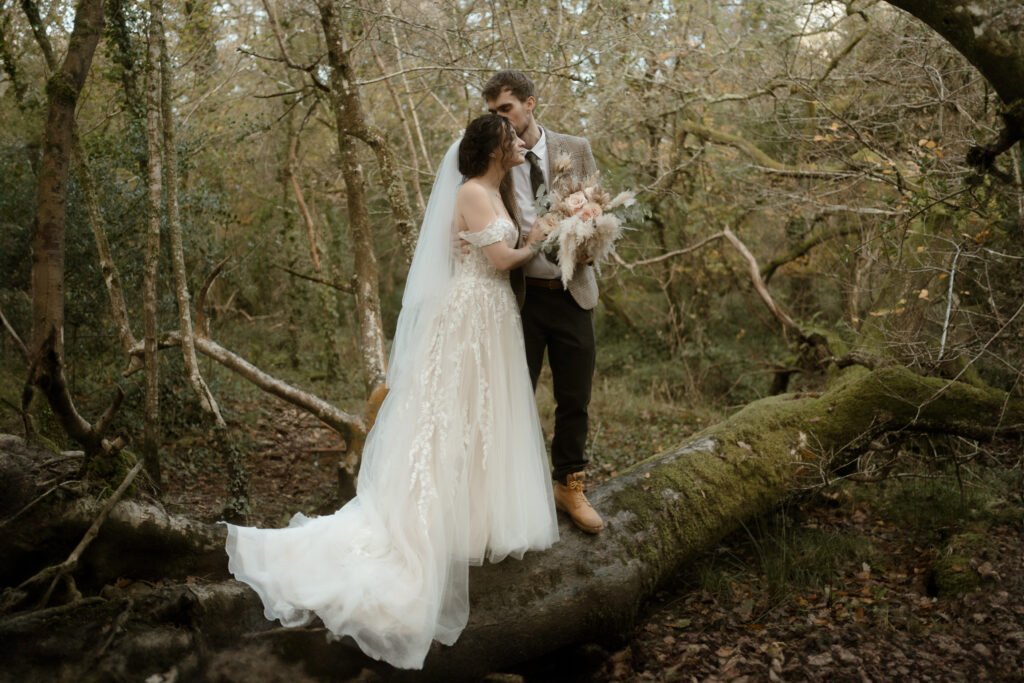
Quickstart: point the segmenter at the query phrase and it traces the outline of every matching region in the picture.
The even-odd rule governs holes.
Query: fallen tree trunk
[[[179,673],[201,675],[211,661],[186,657],[199,643],[206,652],[269,650],[284,660],[302,660],[309,675],[331,679],[357,674],[362,667],[378,668],[388,678],[463,679],[502,669],[570,645],[613,637],[634,623],[639,607],[663,584],[748,519],[772,510],[823,463],[848,458],[882,434],[897,432],[955,433],[978,439],[1024,431],[1024,402],[997,391],[917,375],[903,368],[887,367],[870,372],[859,367],[848,370],[822,396],[781,395],[757,401],[723,422],[699,433],[671,452],[644,461],[593,492],[590,498],[605,517],[607,528],[595,537],[582,535],[563,522],[561,541],[550,551],[471,570],[471,615],[468,627],[454,647],[435,646],[422,673],[397,672],[364,657],[346,642],[327,644],[324,629],[281,629],[259,619],[260,602],[253,592],[233,581],[164,587],[137,598],[149,616],[127,621],[126,633],[111,644],[97,666],[111,666],[110,674],[142,676],[178,667]],[[55,628],[47,616],[16,615],[0,622],[0,654],[9,670],[28,673],[39,628]],[[109,623],[112,599],[124,599],[124,594],[110,589],[108,602],[88,604],[59,616],[69,639],[65,652],[79,653],[88,646],[85,622],[96,617],[95,630]],[[203,532],[196,560],[208,569],[226,564],[214,531]],[[148,642],[147,659],[126,657],[144,646]]]

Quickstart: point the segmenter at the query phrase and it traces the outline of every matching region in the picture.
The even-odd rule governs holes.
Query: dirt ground
[[[794,504],[759,528],[742,530],[706,556],[673,586],[662,590],[646,608],[637,626],[618,643],[588,644],[489,678],[510,681],[947,681],[1024,680],[1024,531],[1020,513],[966,516],[962,524],[892,516],[885,503],[843,488]],[[282,527],[296,511],[321,514],[333,510],[340,442],[334,434],[297,409],[248,406],[250,441],[244,445],[251,477],[252,511],[247,524]],[[165,492],[169,508],[208,520],[216,520],[228,486],[223,467],[203,438],[179,441],[166,459]]]

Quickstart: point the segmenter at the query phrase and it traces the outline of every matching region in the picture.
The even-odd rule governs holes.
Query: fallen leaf
[[[834,663],[830,653],[826,652],[816,655],[812,655],[808,657],[808,664],[812,666],[819,667]]]

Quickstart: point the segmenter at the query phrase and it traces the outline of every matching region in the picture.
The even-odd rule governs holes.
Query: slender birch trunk
[[[425,210],[425,204],[419,182],[419,162],[417,150],[412,135],[408,119],[406,115],[399,95],[390,77],[385,77],[384,82],[395,106],[395,110],[399,117],[408,151],[412,174],[411,183],[414,190],[418,208],[421,213]],[[383,75],[387,73],[387,67],[371,40],[370,45],[375,62]]]
[[[199,398],[203,409],[214,417],[215,422],[221,426],[225,424],[216,400],[200,373],[194,343],[194,331],[191,317],[190,300],[183,252],[182,233],[178,200],[178,165],[175,127],[172,104],[173,77],[162,23],[159,36],[160,50],[160,99],[163,130],[164,179],[166,186],[167,222],[182,342],[182,350],[188,381]]]
[[[389,28],[391,36],[392,45],[395,51],[396,60],[401,84],[408,98],[410,114],[420,147],[426,169],[431,176],[435,173],[427,151],[414,99],[411,96],[408,80],[404,72],[405,68],[402,58],[403,51],[400,45],[394,22],[390,22]],[[389,15],[395,15],[390,0],[385,0],[385,9]]]
[[[161,478],[158,452],[160,437],[159,412],[159,363],[157,343],[158,328],[157,311],[157,275],[159,259],[162,188],[162,165],[160,119],[160,84],[159,75],[160,53],[160,38],[163,31],[162,0],[150,0],[150,19],[149,23],[146,74],[146,115],[148,166],[148,225],[143,288],[145,385],[143,455],[149,475],[159,487]]]
[[[328,50],[328,56],[331,67],[331,99],[337,123],[340,164],[346,188],[349,228],[355,267],[355,292],[359,331],[359,343],[367,392],[384,383],[386,370],[385,348],[379,298],[377,258],[373,246],[364,174],[352,130],[363,125],[362,105],[350,62],[337,5],[331,0],[319,1],[319,8]]]
[[[101,273],[106,287],[113,317],[122,349],[129,358],[129,366],[125,373],[130,374],[139,368],[137,357],[129,355],[137,341],[131,327],[118,269],[112,257],[106,231],[106,226],[102,214],[88,157],[80,142],[76,131],[73,138],[74,152],[85,202],[99,257]]]

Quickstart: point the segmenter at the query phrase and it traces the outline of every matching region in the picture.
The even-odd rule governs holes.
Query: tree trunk
[[[902,368],[890,367],[870,372],[858,367],[847,371],[822,396],[781,395],[757,401],[724,422],[704,430],[670,452],[646,460],[591,493],[590,498],[607,522],[599,536],[584,535],[562,520],[561,541],[548,551],[471,570],[470,623],[454,647],[434,646],[422,674],[405,674],[368,659],[346,643],[327,644],[323,628],[281,629],[259,618],[262,611],[257,594],[233,581],[171,585],[148,593],[136,609],[150,616],[136,620],[112,646],[106,666],[127,666],[124,655],[149,642],[148,659],[139,659],[129,673],[138,678],[177,666],[182,676],[196,675],[203,663],[187,657],[197,645],[210,651],[234,649],[240,657],[259,644],[286,658],[303,660],[308,673],[322,680],[335,680],[372,666],[388,680],[416,677],[431,680],[472,679],[577,643],[599,641],[631,626],[643,602],[696,558],[750,518],[768,512],[796,487],[813,481],[833,456],[845,461],[884,432],[949,432],[983,440],[999,433],[1024,432],[1024,401],[961,383],[922,377]],[[97,538],[97,547],[154,548],[148,566],[133,553],[98,553],[92,564],[83,556],[83,568],[99,582],[125,577],[179,577],[191,571],[186,563],[163,567],[158,549],[168,545],[212,579],[225,576],[226,561],[220,542],[225,532],[219,527],[200,527],[127,500],[112,511],[110,536]],[[120,593],[111,587],[108,602],[82,604],[73,617],[63,613],[61,631],[48,634],[60,654],[50,666],[81,667],[81,638],[99,638]],[[0,654],[11,671],[40,672],[34,652],[41,632],[55,628],[53,616],[29,614],[0,621]],[[261,659],[268,668],[286,667],[265,651]],[[18,546],[0,535],[0,548]],[[89,515],[78,513],[80,528],[87,524]],[[6,565],[20,561],[8,553]],[[172,627],[178,640],[165,637]]]
[[[72,153],[77,100],[86,79],[104,24],[104,0],[81,0],[75,15],[74,26],[64,61],[59,70],[53,68],[47,87],[48,101],[42,160],[40,164],[35,219],[30,236],[31,262],[32,329],[29,350],[30,368],[27,387],[36,386],[43,390],[54,412],[67,434],[81,443],[89,456],[116,449],[102,438],[119,403],[121,394],[95,425],[90,425],[77,411],[64,379],[64,298],[63,293],[65,232],[69,162]],[[24,0],[22,4],[49,66],[56,64],[34,3]],[[31,399],[31,389],[24,394],[26,404]]]
[[[129,320],[118,269],[112,257],[105,224],[88,157],[76,134],[74,140],[74,149],[84,198],[98,253],[100,268],[106,287],[111,307],[111,311],[122,348],[127,355],[136,342]],[[130,357],[127,373],[134,372],[139,362],[136,357]]]
[[[162,0],[150,0],[150,14],[146,74],[146,101],[148,192],[148,225],[143,287],[145,395],[144,406],[144,431],[142,451],[148,474],[159,488],[161,480],[159,453],[160,432],[159,423],[159,379],[157,285],[159,258],[162,193],[162,158],[160,140],[160,86],[159,75],[160,53],[160,37],[163,31]]]
[[[183,250],[182,230],[178,198],[178,164],[175,125],[172,102],[173,80],[164,30],[161,22],[159,35],[160,53],[160,100],[163,131],[164,176],[166,182],[167,224],[171,255],[184,363],[189,383],[197,395],[204,410],[213,416],[215,423],[222,428],[225,424],[216,400],[200,373],[196,355],[188,285]]]
[[[355,267],[355,292],[359,329],[359,342],[362,358],[367,392],[384,383],[386,370],[385,350],[379,298],[378,268],[370,222],[365,180],[353,131],[363,125],[362,105],[350,62],[338,7],[332,0],[326,0],[318,3],[328,51],[328,57],[331,68],[331,99],[336,119],[341,170],[345,182],[349,228]]]
[[[44,150],[39,172],[36,215],[31,237],[32,268],[31,272],[33,317],[30,348],[34,359],[38,356],[47,338],[53,336],[53,349],[63,361],[63,292],[65,229],[67,202],[67,182],[72,146],[72,131],[78,96],[85,82],[104,23],[104,0],[83,0],[78,9],[67,55],[60,70],[52,74],[47,85],[48,107],[44,138]],[[44,30],[33,23],[33,30]]]

